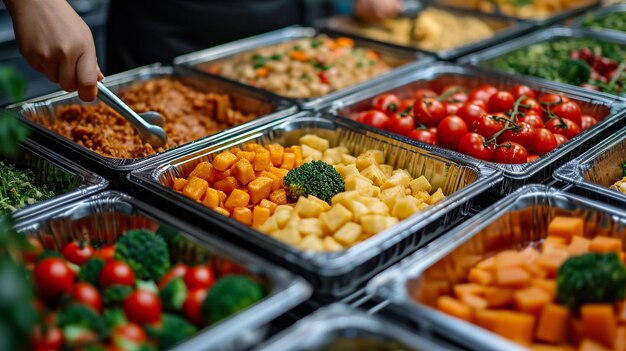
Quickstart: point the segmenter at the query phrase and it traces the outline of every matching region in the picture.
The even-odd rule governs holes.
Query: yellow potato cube
[[[321,152],[325,151],[329,148],[329,144],[328,140],[319,137],[315,135],[309,134],[302,136],[299,140],[300,145],[305,145],[310,147]]]
[[[289,229],[291,230],[283,229],[277,231],[273,233],[272,234],[271,236],[276,239],[292,245],[296,245],[302,240],[301,236],[297,230]]]
[[[416,191],[418,192],[413,192],[412,196],[425,202],[431,198],[429,197],[431,197],[429,193],[425,191]]]
[[[399,223],[399,222],[398,218],[392,217],[386,217],[385,220],[385,224],[386,228],[385,229],[391,228],[392,227]]]
[[[356,240],[362,232],[362,229],[361,225],[352,222],[348,222],[341,227],[333,236],[337,241],[344,245],[348,246],[354,244]]]
[[[409,172],[408,170],[404,169],[396,169],[392,171],[392,175],[399,174],[403,174],[409,177],[410,180],[414,179],[413,178]]]
[[[354,190],[359,192],[363,196],[371,196],[373,191],[372,186],[372,181],[360,175],[350,175],[344,179],[346,191],[352,191]]]
[[[414,193],[424,191],[428,193],[432,190],[432,187],[430,183],[424,176],[419,176],[421,177],[412,180],[409,184],[413,194]]]
[[[342,163],[346,164],[347,165],[354,165],[356,162],[356,157],[353,156],[348,154],[343,154],[342,157]],[[356,166],[355,167],[356,169]]]
[[[300,242],[297,247],[305,251],[313,251],[317,252],[324,251],[325,247],[323,242],[319,237],[311,235],[308,235],[303,238]]]
[[[401,172],[399,172],[394,174],[390,177],[386,179],[384,183],[380,186],[381,190],[385,190],[385,189],[394,187],[395,186],[400,186],[404,188],[408,187],[411,180],[410,176],[408,174]]]
[[[271,216],[267,221],[258,228],[258,230],[264,233],[269,234],[270,234],[280,229],[277,223],[276,218],[275,216]]]
[[[343,149],[341,148],[330,148],[332,149],[328,149],[323,153],[322,160],[332,165],[333,164],[337,164],[342,162],[342,153]]]
[[[374,185],[378,186],[382,185],[386,178],[385,175],[380,169],[377,165],[370,165],[370,166],[366,168],[361,171],[361,175],[366,178],[371,180],[372,181]]]
[[[393,166],[385,164],[382,164],[378,166],[385,175],[387,179],[388,178],[392,176],[394,168],[393,167]]]
[[[401,220],[409,217],[415,213],[419,210],[418,206],[420,202],[416,199],[411,196],[407,196],[403,198],[396,200],[393,208],[391,212],[391,215]]]
[[[322,206],[324,212],[330,208],[330,205],[326,202],[312,195],[308,195],[307,198],[307,199],[312,201]]]
[[[427,203],[431,205],[436,203],[444,199],[445,197],[441,188],[438,188],[436,192],[431,195],[429,199],[425,201]]]
[[[307,162],[307,159],[309,159],[308,163],[309,162],[313,160],[321,160],[322,158],[322,152],[315,149],[311,147],[306,145],[302,145],[301,147],[303,158],[304,156],[304,162]]]
[[[361,225],[364,232],[369,235],[373,235],[378,233],[386,229],[386,217],[382,215],[366,215],[361,217]]]
[[[405,197],[406,197],[405,193],[405,189],[401,186],[395,186],[381,191],[379,198],[390,208],[394,207],[396,201]]]
[[[280,212],[277,207],[277,209],[272,217],[275,218],[277,224],[280,229],[284,229],[288,222],[295,214],[293,211],[280,210]]]
[[[422,211],[428,208],[429,206],[429,205],[423,202],[419,205],[418,206],[419,211]]]
[[[317,218],[307,218],[299,220],[299,231],[302,236],[311,235],[322,237],[324,233],[323,234],[322,224],[321,220]]]
[[[356,166],[360,171],[372,165],[376,165],[378,164],[374,155],[372,155],[362,154],[356,158],[355,166],[356,164]]]
[[[352,219],[352,213],[344,206],[340,204],[332,206],[329,211],[325,212],[320,215],[320,219],[329,230],[334,233],[347,222]]]
[[[380,201],[372,201],[368,206],[369,210],[372,214],[387,215],[389,214],[390,210],[389,206],[387,206],[384,202]]]
[[[353,221],[359,223],[362,216],[370,213],[370,209],[364,204],[361,202],[357,200],[351,200],[347,206],[350,211],[352,212],[353,216]]]
[[[349,165],[345,165],[342,167],[338,167],[336,168],[338,172],[342,177],[344,179],[351,175],[358,175],[360,174],[358,169],[357,169],[356,165],[352,164],[347,164]]]
[[[335,240],[332,236],[326,236],[323,241],[325,249],[328,251],[339,251],[344,249],[342,245]]]
[[[357,191],[344,191],[346,192],[339,193],[332,197],[331,202],[333,205],[337,204],[341,204],[347,207],[349,207],[349,203],[354,200],[359,200],[360,196],[359,192]]]
[[[316,218],[323,212],[324,208],[321,204],[301,196],[298,200],[294,208],[298,215],[304,218],[310,218],[314,217]]]
[[[309,163],[315,160],[312,157],[308,156],[306,157],[304,157],[303,162],[304,163]]]
[[[383,152],[379,150],[368,150],[362,155],[373,156],[376,161],[377,164],[384,164],[385,160],[385,158]]]

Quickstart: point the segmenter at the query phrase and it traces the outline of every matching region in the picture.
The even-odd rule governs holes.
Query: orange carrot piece
[[[282,160],[284,151],[284,147],[280,145],[276,144],[271,144],[266,146],[270,153],[270,158],[274,167],[278,167],[282,164]]]
[[[238,189],[234,189],[231,193],[227,199],[225,203],[225,208],[232,209],[238,207],[246,207],[250,200],[250,195],[245,191]]]
[[[212,209],[214,209],[220,205],[220,201],[219,194],[218,190],[209,187],[205,192],[205,196],[203,200],[203,204],[208,207]]]
[[[185,186],[187,185],[188,181],[187,179],[183,178],[174,178],[173,182],[173,186],[174,190],[178,191],[182,191]]]
[[[572,256],[579,255],[589,252],[589,250],[590,240],[585,238],[581,236],[577,236],[573,237],[571,242],[568,247],[568,251]]]
[[[287,204],[287,195],[285,189],[278,189],[270,193],[270,200],[276,204],[278,205],[282,205]]]
[[[257,206],[255,206],[253,211],[252,226],[252,227],[256,229],[258,228],[265,223],[270,216],[271,215],[270,210],[271,209],[263,207]]]
[[[469,272],[468,278],[469,282],[484,285],[489,285],[494,281],[493,276],[491,272],[477,268],[471,268]]]
[[[193,176],[206,180],[210,184],[214,182],[216,178],[219,173],[219,171],[214,168],[211,163],[207,162],[200,162],[194,169],[190,174],[188,178],[195,177]]]
[[[272,164],[270,157],[270,153],[268,151],[264,150],[261,152],[257,152],[254,159],[253,166],[255,171],[266,171]]]
[[[241,184],[246,185],[250,182],[255,179],[255,175],[254,170],[251,163],[247,159],[243,158],[235,163],[231,168],[231,173]]]
[[[510,267],[508,268],[497,268],[495,274],[495,283],[500,286],[507,287],[522,287],[527,285],[530,281],[531,277],[529,273],[523,269],[518,267]]]
[[[216,181],[213,185],[213,187],[217,190],[222,191],[226,194],[230,194],[233,190],[238,188],[239,187],[239,183],[235,177],[229,176],[224,179]]]
[[[213,210],[218,213],[227,217],[230,217],[230,212],[224,208],[222,207],[218,207]]]
[[[578,350],[579,351],[610,351],[609,349],[605,347],[601,344],[593,340],[589,339],[584,339],[580,344]]]
[[[529,314],[515,312],[503,311],[498,317],[493,327],[493,332],[516,342],[526,344],[530,344],[532,340],[535,321],[535,317]]]
[[[203,179],[196,177],[192,177],[183,189],[183,195],[195,201],[199,201],[206,191],[208,187],[208,182]]]
[[[583,325],[585,336],[607,347],[612,348],[614,344],[617,329],[617,322],[616,320],[613,306],[609,304],[586,304],[581,307],[580,312],[581,318]]]
[[[236,153],[236,157],[239,159],[243,159],[242,158],[247,160],[251,163],[253,163],[255,159],[256,155],[256,153],[255,152],[247,151],[240,151]]]
[[[535,336],[538,340],[551,343],[562,343],[567,341],[568,334],[568,330],[570,323],[571,313],[567,308],[557,304],[548,304],[543,309],[540,316]]]
[[[557,216],[549,223],[547,232],[549,236],[555,236],[564,238],[568,244],[570,242],[573,236],[583,236],[584,232],[584,222],[582,218],[571,217]]]
[[[622,243],[621,239],[603,236],[597,236],[590,240],[589,247],[589,251],[594,252],[602,253],[613,252],[620,252],[622,249]]]
[[[531,280],[531,281],[530,285],[541,289],[549,295],[552,301],[555,299],[556,293],[556,280],[537,278],[535,278]]]
[[[513,300],[514,293],[513,289],[497,287],[485,287],[484,297],[488,304],[490,308],[499,308],[511,305],[513,303],[514,299]]]
[[[290,170],[294,168],[295,162],[295,154],[291,152],[284,152],[282,162],[280,168],[287,169],[285,170]]]
[[[255,179],[248,184],[248,191],[250,195],[252,205],[253,204],[257,204],[262,200],[268,198],[271,192],[273,182],[271,179],[264,177],[260,177]]]
[[[515,309],[521,312],[527,313],[535,315],[539,315],[544,307],[552,301],[551,296],[546,292],[542,288],[532,286],[525,289],[516,291],[514,294]]]
[[[267,171],[262,171],[259,176],[259,177],[263,177],[268,178],[272,180],[272,188],[271,190],[273,191],[280,188],[282,185],[282,177],[280,180],[279,177],[274,174]]]
[[[275,203],[269,200],[266,199],[262,199],[258,206],[265,208],[267,208],[270,210],[270,214],[273,214],[278,205]]]
[[[219,154],[215,156],[212,163],[213,167],[220,171],[224,172],[225,171],[229,169],[237,160],[237,156],[229,151],[224,151]]]
[[[243,207],[237,207],[233,209],[233,211],[232,218],[236,220],[241,223],[249,226],[252,225],[252,212],[249,208]]]
[[[455,299],[451,297],[447,296],[440,296],[437,300],[437,308],[441,311],[445,313],[455,317],[466,321],[471,322],[472,317],[472,311],[470,307]]]

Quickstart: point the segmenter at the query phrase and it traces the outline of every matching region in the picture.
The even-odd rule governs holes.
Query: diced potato
[[[385,160],[383,152],[379,150],[368,150],[362,154],[369,156],[373,156],[376,161],[377,164],[384,164]]]
[[[347,165],[354,165],[356,162],[356,157],[353,156],[348,154],[344,154],[343,153],[341,162]],[[356,166],[355,167],[356,169]]]
[[[271,235],[276,239],[282,241],[288,244],[294,245],[294,246],[298,244],[301,240],[301,236],[297,230],[289,230],[283,229],[281,230],[276,231]]]
[[[357,239],[361,233],[362,229],[361,225],[352,222],[348,222],[341,227],[333,236],[338,242],[347,246],[354,244]]]
[[[301,196],[298,200],[294,208],[294,209],[301,217],[306,218],[317,218],[323,212],[324,208],[321,204]]]
[[[360,202],[368,206],[372,203],[375,202],[379,202],[381,201],[377,198],[369,196],[361,196],[359,199]]]
[[[332,237],[330,236],[326,236],[323,241],[325,249],[328,251],[338,251],[343,250],[343,246],[339,243]]]
[[[324,251],[325,246],[324,245],[323,241],[318,237],[313,235],[307,235],[309,236],[305,236],[302,240],[302,241],[296,246],[302,250],[309,251],[316,251],[314,252]]]
[[[383,202],[379,200],[377,201],[372,201],[368,206],[369,210],[372,214],[387,215],[390,213],[390,208]]]
[[[346,179],[345,178],[351,175],[359,175],[360,173],[355,164],[348,164],[341,167],[343,168],[338,169],[338,171],[342,177],[342,178]]]
[[[332,206],[329,211],[325,212],[320,215],[320,218],[324,224],[331,232],[335,232],[347,222],[351,220],[352,214],[346,207],[340,204]]]
[[[444,199],[445,197],[441,188],[438,188],[436,192],[432,194],[428,200],[426,202],[431,205],[436,203]]]
[[[430,198],[431,197],[429,193],[425,191],[416,191],[418,192],[413,192],[412,196],[425,202],[427,202]]]
[[[338,149],[336,148],[330,148],[332,149],[328,149],[323,153],[322,160],[332,165],[337,164],[342,162],[342,155]]]
[[[346,191],[350,191],[354,190],[359,192],[363,196],[372,196],[373,189],[372,188],[372,181],[360,175],[350,175],[344,179]]]
[[[308,156],[304,158],[303,163],[309,163],[315,160],[312,157]]]
[[[317,203],[321,205],[322,206],[324,211],[330,209],[330,205],[326,202],[312,195],[308,195],[307,198],[308,199]]]
[[[359,200],[360,196],[360,194],[356,191],[347,191],[339,193],[338,194],[332,197],[331,202],[333,205],[336,204],[341,204],[347,207],[350,207],[350,202],[354,200]]]
[[[274,217],[279,228],[284,228],[289,220],[295,215],[290,211],[281,210],[280,212],[278,208],[277,209],[272,217],[273,219]]]
[[[315,149],[307,145],[302,145],[302,154],[304,158],[304,161],[307,162],[307,159],[314,160],[321,160],[322,158],[322,152]]]
[[[385,164],[382,164],[378,166],[385,175],[388,178],[392,176],[394,170],[393,166]]]
[[[370,209],[364,204],[361,202],[357,200],[351,200],[347,206],[350,211],[352,212],[353,216],[353,221],[359,223],[362,216],[370,213]]]
[[[329,144],[328,140],[319,137],[315,135],[309,134],[303,136],[299,139],[299,143],[302,145],[306,145],[312,148],[321,152],[325,151],[329,148]],[[303,151],[303,156],[304,154],[304,149]]]
[[[393,208],[391,212],[391,215],[401,220],[409,217],[415,213],[419,211],[419,207],[418,207],[421,202],[411,196],[404,196],[406,197],[396,200]]]
[[[403,174],[407,176],[411,181],[413,178],[409,172],[408,170],[404,169],[395,169],[392,171],[392,175],[399,174]]]
[[[407,174],[403,172],[399,172],[394,174],[390,177],[388,177],[380,187],[382,191],[383,190],[396,186],[400,186],[404,188],[408,187],[411,180],[410,176]]]
[[[277,223],[276,218],[275,216],[272,216],[261,225],[258,229],[260,231],[264,233],[270,234],[280,229]]]
[[[386,229],[386,217],[382,215],[366,215],[361,217],[361,222],[362,228],[365,233],[369,235],[373,235],[378,233]]]
[[[386,178],[385,174],[383,173],[377,165],[370,165],[370,166],[366,168],[361,171],[361,175],[372,181],[374,185],[378,186],[382,185]]]
[[[424,176],[419,176],[421,177],[412,180],[409,184],[410,187],[412,191],[412,193],[423,191],[428,193],[432,190],[432,186]]]
[[[395,186],[384,190],[383,189],[379,197],[389,208],[393,208],[396,201],[405,197],[406,197],[405,192],[403,187],[399,186]]]
[[[320,219],[316,218],[307,218],[299,220],[299,231],[302,236],[311,235],[322,237],[323,235],[322,223]]]
[[[399,223],[399,222],[398,218],[394,217],[386,217],[385,220],[385,224],[386,228],[385,229],[391,228],[392,227]]]
[[[367,168],[372,165],[378,165],[378,164],[374,155],[372,155],[362,154],[357,157],[356,160],[355,164],[358,170],[362,170]]]

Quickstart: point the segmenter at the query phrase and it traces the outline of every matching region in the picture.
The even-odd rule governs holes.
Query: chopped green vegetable
[[[187,297],[188,290],[185,284],[182,276],[173,279],[167,283],[159,293],[162,305],[165,310],[178,311],[181,309],[184,302]]]
[[[87,282],[94,286],[99,286],[99,276],[101,271],[105,264],[105,261],[101,258],[91,258],[82,266],[78,275],[78,280],[81,281]]]
[[[622,165],[623,173],[623,177],[626,177],[626,163],[625,161]]]
[[[577,314],[581,306],[588,303],[613,303],[626,298],[626,268],[616,253],[601,254],[597,253],[588,253],[583,255],[571,257],[561,265],[558,271],[556,280],[557,288],[557,301]]]
[[[106,321],[90,308],[80,304],[73,304],[61,311],[58,318],[58,326],[62,329],[65,342],[69,346],[74,347],[99,341],[107,337],[109,332]]]
[[[37,263],[42,260],[48,258],[53,257],[60,258],[64,258],[62,254],[59,252],[51,250],[45,249],[36,257],[35,262]]]
[[[322,44],[323,46],[323,42],[319,40],[312,40],[311,43],[311,47],[313,48],[317,48],[321,46]]]
[[[211,324],[215,323],[232,315],[261,300],[264,296],[263,286],[248,277],[239,275],[231,275],[219,279],[208,292],[205,300],[202,306],[202,314],[207,322]]]
[[[569,59],[562,62],[558,70],[558,73],[564,82],[575,85],[580,85],[584,83],[588,82],[591,76],[591,68],[585,61]]]
[[[281,61],[283,57],[283,55],[277,54],[272,54],[274,55],[270,56],[270,60],[275,61]]]
[[[128,286],[115,284],[108,287],[103,291],[102,295],[102,299],[105,306],[121,305],[126,299],[133,291],[133,288]]]
[[[122,308],[113,308],[111,309],[106,309],[103,314],[103,317],[107,325],[111,330],[118,326],[126,324],[127,320],[124,312]]]
[[[24,170],[18,170],[15,166],[4,161],[0,160],[0,215],[12,212],[36,202],[48,199],[56,195],[54,191],[50,190],[48,186],[44,184],[40,186],[36,185],[36,180],[34,172],[28,169]]]
[[[617,11],[619,12],[614,12],[600,16],[595,17],[591,15],[586,17],[582,23],[582,27],[588,28],[611,29],[611,30],[626,31],[626,12],[622,11]]]
[[[168,349],[178,344],[184,340],[190,337],[197,332],[197,328],[185,320],[185,319],[175,315],[164,313],[161,317],[161,321],[157,326],[149,324],[145,326],[148,336],[157,340],[159,349]]]
[[[302,165],[289,171],[283,180],[284,185],[287,192],[291,199],[295,201],[301,196],[313,195],[325,201],[330,204],[332,197],[341,192],[345,191],[345,184],[340,174],[336,171],[334,167],[322,161],[313,161]]]
[[[132,268],[138,279],[149,279],[157,281],[169,270],[170,266],[169,250],[165,241],[162,237],[146,230],[133,230],[126,233],[119,238],[116,244],[115,259],[125,262]]]

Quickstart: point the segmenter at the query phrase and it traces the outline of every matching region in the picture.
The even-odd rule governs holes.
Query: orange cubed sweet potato
[[[200,162],[194,169],[190,174],[188,178],[194,177],[194,176],[205,180],[210,184],[215,181],[219,173],[219,171],[214,168],[211,163],[207,162]]]
[[[285,189],[278,189],[270,193],[270,201],[278,205],[282,205],[287,204],[287,195]]]
[[[567,249],[568,249],[569,254],[573,256],[577,255],[581,255],[586,253],[590,251],[589,250],[590,240],[585,238],[581,236],[577,236],[573,237]]]
[[[609,348],[613,347],[615,340],[617,328],[617,323],[613,306],[610,304],[585,304],[580,308],[580,313],[586,338],[591,339]]]
[[[541,289],[545,292],[550,296],[552,301],[555,299],[556,293],[556,281],[551,279],[533,278],[530,283],[532,287],[533,286]]]
[[[467,306],[471,307],[473,309],[484,309],[488,308],[488,301],[484,298],[476,295],[470,294],[463,294],[465,295],[461,295],[459,299]]]
[[[530,348],[533,351],[574,351],[576,350],[573,346],[565,344],[558,345],[533,343]]]
[[[610,349],[603,346],[602,344],[590,339],[583,339],[578,348],[578,351],[610,351]]]
[[[228,195],[229,194],[235,189],[239,188],[239,183],[235,177],[230,176],[223,179],[219,180],[214,183],[213,186],[215,189],[223,192]]]
[[[482,310],[478,310],[474,311],[474,322],[479,326],[485,329],[492,331],[494,327],[496,322],[499,320],[500,316],[503,311],[495,310],[484,309]]]
[[[218,190],[209,187],[205,192],[205,196],[203,200],[203,204],[208,207],[212,209],[214,209],[220,205],[220,199]]]
[[[273,183],[271,179],[264,177],[260,177],[255,179],[248,184],[248,191],[250,195],[250,199],[252,204],[256,204],[265,199],[270,195]]]
[[[535,317],[529,314],[509,311],[502,311],[496,318],[493,328],[493,332],[518,343],[527,344],[531,343],[533,336]]]
[[[541,250],[543,252],[549,251],[555,247],[562,248],[566,246],[566,238],[562,237],[554,236],[549,236],[544,239],[542,243]]]
[[[495,263],[496,269],[513,267],[517,267],[521,266],[524,262],[524,258],[520,254],[518,251],[512,250],[508,250],[498,253],[495,257]]]
[[[495,274],[495,283],[500,286],[507,287],[522,287],[526,286],[530,282],[531,276],[528,272],[523,269],[519,267],[506,267],[504,268],[497,268]]]
[[[225,203],[225,208],[232,209],[238,207],[246,207],[249,203],[250,199],[250,195],[245,191],[238,189],[234,189],[231,193],[227,199]]]
[[[227,217],[230,217],[230,212],[226,209],[222,207],[218,207],[213,210],[218,213]]]
[[[231,175],[235,177],[241,184],[246,185],[256,178],[252,164],[248,160],[244,158],[237,161],[231,168]]]
[[[195,201],[199,201],[206,191],[208,187],[208,182],[203,179],[196,177],[192,177],[183,189],[182,193],[187,197]]]
[[[281,188],[283,183],[282,184],[283,179],[287,174],[290,171],[282,168],[270,167],[268,171],[273,174],[280,179],[281,184]]]
[[[454,285],[453,290],[455,296],[460,299],[463,296],[468,294],[472,295],[481,296],[485,293],[485,287],[481,285],[472,283],[464,283],[462,284],[458,284]]]
[[[230,150],[227,150],[236,155],[238,152],[242,151],[241,148],[237,147],[235,147],[231,148]]]
[[[257,150],[261,150],[265,148],[261,145],[257,143],[247,143],[243,145],[243,149],[246,151],[255,152],[257,152]]]
[[[290,147],[285,150],[291,152],[295,155],[295,158],[294,167],[298,167],[302,165],[303,163],[303,159],[302,150],[300,145],[294,145]]]
[[[257,171],[266,171],[272,164],[269,151],[264,150],[262,151],[257,151],[253,164],[254,170]]]
[[[617,328],[615,341],[614,346],[614,350],[617,351],[626,351],[626,328],[625,326],[621,326]]]
[[[525,264],[521,267],[525,270],[533,277],[538,278],[545,278],[548,276],[548,272],[536,261],[530,264]]]
[[[270,216],[270,209],[265,207],[255,206],[253,211],[252,226],[252,227],[256,229],[258,228],[265,223]]]
[[[508,288],[494,287],[485,287],[484,297],[488,304],[489,308],[499,308],[511,305],[513,303],[513,299],[514,293],[513,289]]]
[[[245,159],[252,163],[254,162],[256,154],[255,152],[247,151],[240,151],[236,153],[236,157],[239,159]]]
[[[283,155],[282,164],[281,162],[280,168],[286,169],[289,170],[293,169],[295,164],[295,154],[291,152],[284,152]]]
[[[493,281],[493,276],[491,272],[478,268],[471,268],[469,272],[468,277],[469,282],[484,285],[490,285]]]
[[[549,236],[561,237],[565,239],[568,244],[574,236],[584,236],[584,222],[582,218],[557,216],[549,223],[547,232]]]
[[[519,290],[514,293],[514,299],[515,309],[519,311],[535,315],[539,315],[544,307],[552,301],[551,296],[546,292],[542,288],[532,286],[525,289]]]
[[[495,270],[495,263],[496,261],[495,256],[493,256],[480,261],[476,266],[476,268],[482,269],[484,270],[491,271]]]
[[[567,308],[557,304],[547,304],[541,312],[535,335],[536,339],[544,342],[553,343],[563,343],[567,341],[568,337],[568,330],[570,323],[571,313]]]
[[[249,208],[243,207],[236,207],[233,209],[232,218],[234,219],[241,223],[249,226],[252,225],[252,212]]]
[[[272,184],[272,191],[281,188],[282,184],[282,178],[280,179],[275,175],[267,171],[262,171],[259,176],[259,177],[263,177],[271,179],[273,183]]]
[[[284,147],[280,145],[276,144],[271,144],[266,146],[266,147],[270,153],[270,157],[271,161],[274,166],[275,167],[279,167],[282,163],[283,155],[284,151]]]
[[[594,252],[602,253],[613,252],[620,252],[622,249],[622,243],[621,239],[604,236],[597,236],[590,240],[589,247],[589,251]]]
[[[178,191],[182,191],[187,184],[188,182],[188,180],[184,178],[174,178],[173,182],[173,186],[174,190]]]
[[[440,296],[437,300],[437,308],[441,311],[445,313],[455,317],[466,321],[471,322],[472,318],[472,311],[470,307],[455,299],[449,296]]]
[[[215,181],[218,181],[226,178],[230,176],[231,176],[231,171],[229,168],[227,171],[221,172],[219,170],[215,179]]]
[[[565,261],[569,256],[569,252],[565,249],[559,250],[558,252],[556,248],[547,253],[543,254],[537,259],[537,263],[545,270],[548,272],[548,277],[555,277],[557,272],[560,267]]]
[[[229,169],[237,160],[237,159],[236,155],[229,151],[224,151],[219,154],[215,156],[212,163],[213,167],[218,170],[223,172]]]
[[[260,207],[267,208],[270,210],[270,214],[273,214],[278,205],[275,203],[267,199],[263,199],[259,204]]]

